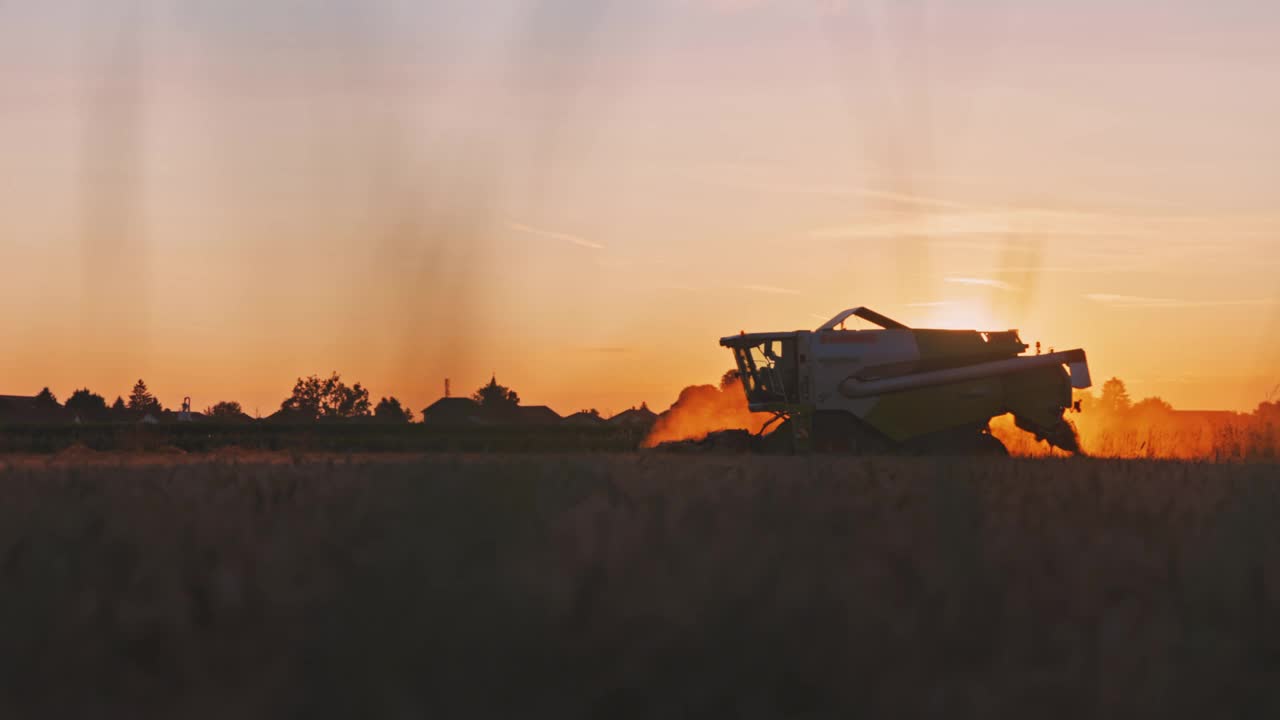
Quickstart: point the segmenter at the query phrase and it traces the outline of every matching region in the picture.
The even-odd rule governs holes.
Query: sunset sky
[[[239,399],[250,413],[273,413],[299,375],[335,371],[419,410],[441,394],[444,377],[467,393],[495,373],[529,404],[617,411],[644,401],[664,409],[684,385],[714,381],[732,362],[716,339],[735,332],[813,328],[842,308],[864,304],[914,326],[1020,328],[1024,341],[1087,349],[1095,378],[1124,377],[1134,396],[1160,395],[1182,409],[1250,409],[1280,385],[1280,7],[1274,1],[756,0],[548,0],[460,2],[345,0],[0,0],[0,394],[68,393],[84,384],[113,400],[142,376],[166,405]]]

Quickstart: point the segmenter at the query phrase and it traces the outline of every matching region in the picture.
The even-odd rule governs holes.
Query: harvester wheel
[[[762,453],[779,455],[793,454],[796,452],[794,435],[791,425],[791,420],[787,419],[780,422],[759,438],[756,447]]]
[[[1076,428],[1069,420],[1060,417],[1048,425],[1041,425],[1030,419],[1022,417],[1015,413],[1014,417],[1017,427],[1035,435],[1036,439],[1048,441],[1052,446],[1073,454],[1083,455]]]
[[[889,451],[888,443],[875,435],[850,414],[842,411],[820,411],[813,414],[813,447],[816,452],[858,454],[863,455],[884,453]]]

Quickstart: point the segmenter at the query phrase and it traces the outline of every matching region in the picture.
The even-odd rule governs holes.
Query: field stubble
[[[928,716],[1194,716],[1280,713],[1280,494],[1275,465],[1069,459],[990,460],[636,455],[324,456],[248,454],[217,457],[59,456],[0,461],[0,713],[4,716],[360,717],[445,716],[771,717]]]

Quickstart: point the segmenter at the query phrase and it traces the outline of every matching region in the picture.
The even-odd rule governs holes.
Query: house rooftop
[[[621,412],[608,419],[608,424],[619,425],[639,425],[654,422],[658,416],[646,406],[642,404],[639,408],[632,408]]]
[[[38,396],[0,395],[0,422],[15,424],[49,424],[68,423],[73,421],[75,417],[73,413],[57,403],[42,402]]]
[[[522,423],[539,424],[554,424],[561,421],[561,416],[549,407],[544,405],[536,406],[518,406],[517,411],[517,420]]]
[[[482,415],[480,406],[468,397],[444,397],[436,401],[422,411],[422,423],[427,424],[469,424],[486,422]]]

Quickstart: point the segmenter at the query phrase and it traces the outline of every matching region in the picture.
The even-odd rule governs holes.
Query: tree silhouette
[[[118,396],[115,400],[110,409],[114,412],[122,412],[127,409],[126,405],[122,397]]]
[[[127,405],[129,410],[139,412],[159,412],[161,408],[160,402],[150,393],[144,381],[139,379],[131,392]]]
[[[313,418],[318,418],[321,413],[322,398],[326,381],[322,380],[317,376],[313,375],[306,378],[299,378],[296,382],[290,397],[283,402],[281,406],[282,410],[294,412]]]
[[[381,422],[402,424],[413,422],[413,411],[403,406],[396,397],[383,397],[377,405],[374,411],[374,417]]]
[[[473,394],[472,399],[483,408],[490,409],[510,409],[519,405],[520,399],[517,393],[509,388],[496,383],[496,375],[491,377],[490,382],[480,388]]]
[[[37,404],[47,407],[58,406],[59,403],[56,397],[47,386],[35,397]]]
[[[1280,401],[1264,401],[1259,404],[1253,413],[1254,417],[1260,421],[1270,423],[1280,422]]]
[[[1148,397],[1136,403],[1132,407],[1132,411],[1136,414],[1164,414],[1174,411],[1171,404],[1159,397]]]
[[[1115,414],[1122,414],[1132,409],[1132,401],[1123,382],[1117,378],[1113,377],[1105,382],[1102,387],[1100,396],[1097,402],[1098,408],[1104,412]]]
[[[100,395],[92,393],[88,388],[75,390],[67,400],[64,406],[83,418],[91,415],[106,413],[106,400]]]
[[[369,392],[358,383],[348,388],[343,382],[337,372],[333,372],[329,378],[321,378],[315,375],[298,379],[290,397],[281,404],[282,410],[299,413],[313,419],[340,419],[360,417],[368,417],[370,413]]]
[[[243,414],[243,410],[241,404],[235,401],[224,401],[205,409],[203,414],[208,417],[224,419],[227,418],[240,418]]]
[[[737,383],[740,382],[740,372],[737,368],[726,371],[722,376],[719,385],[720,390],[724,390]]]

